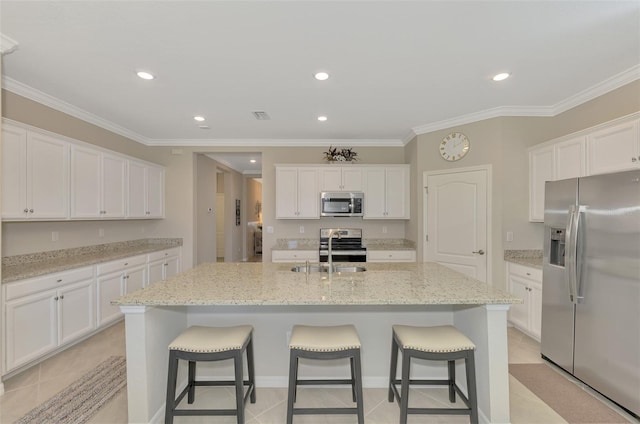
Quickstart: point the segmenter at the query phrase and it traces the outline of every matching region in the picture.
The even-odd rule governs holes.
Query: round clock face
[[[461,133],[454,132],[444,137],[439,147],[440,154],[446,161],[456,161],[464,157],[470,149],[470,143],[467,137]]]

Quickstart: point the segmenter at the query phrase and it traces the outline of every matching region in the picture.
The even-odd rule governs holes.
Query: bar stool
[[[393,402],[395,396],[400,407],[400,424],[407,424],[407,414],[428,414],[469,415],[471,424],[478,424],[478,418],[474,355],[475,345],[463,334],[451,325],[430,327],[419,327],[400,325],[393,325],[390,378],[388,398],[389,402]],[[409,385],[449,385],[449,401],[453,403],[457,392],[467,408],[408,408]],[[429,360],[443,360],[448,362],[448,380],[418,380],[410,379],[411,358],[417,358]],[[455,381],[455,359],[465,359],[468,399],[462,392]],[[397,379],[397,370],[398,350],[402,353],[402,363],[401,380]],[[397,384],[401,384],[401,396],[397,388]]]
[[[293,414],[357,414],[359,424],[364,424],[363,399],[360,352],[361,344],[354,325],[328,326],[330,327],[295,325],[292,330],[289,346],[290,352],[290,362],[288,392],[287,424],[293,424]],[[294,408],[298,385],[328,385],[331,384],[351,384],[352,398],[356,404],[356,408],[334,408],[330,407],[318,408]],[[344,358],[350,358],[351,379],[310,379],[298,380],[298,358],[305,358],[319,360],[326,360]]]
[[[214,327],[192,326],[179,335],[170,345],[165,419],[165,423],[172,424],[174,416],[236,415],[238,424],[244,424],[244,409],[248,396],[252,404],[256,402],[252,336],[253,327],[249,325],[231,327]],[[236,409],[175,409],[188,392],[188,403],[192,404],[195,399],[195,386],[235,386]],[[196,361],[218,361],[228,359],[234,359],[235,380],[215,381],[196,381]],[[176,399],[176,384],[179,359],[188,361],[188,383]],[[246,351],[248,370],[248,380],[243,380],[243,355]],[[244,386],[249,386],[245,394]]]

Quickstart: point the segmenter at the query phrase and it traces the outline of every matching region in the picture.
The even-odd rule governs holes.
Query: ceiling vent
[[[266,112],[262,111],[253,111],[252,113],[257,120],[270,120],[270,117]]]

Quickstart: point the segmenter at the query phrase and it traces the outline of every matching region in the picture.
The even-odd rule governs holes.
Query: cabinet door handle
[[[57,296],[53,298],[55,299],[53,300],[58,301],[59,299],[59,297]]]
[[[24,213],[28,213],[29,211],[28,207],[27,209],[26,207],[23,211]]]
[[[484,255],[485,253],[483,249],[481,249],[477,251],[472,251],[473,255],[474,254]]]
[[[632,162],[636,162],[638,160],[634,157],[632,157],[631,160]]]
[[[63,281],[62,279],[57,279],[56,282],[59,283]]]
[[[32,213],[34,212],[34,209],[30,209],[29,212]]]
[[[64,295],[61,295],[60,298],[61,300],[64,299]]]

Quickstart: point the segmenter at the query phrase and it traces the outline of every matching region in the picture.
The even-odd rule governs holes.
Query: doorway
[[[424,261],[436,262],[469,276],[485,282],[491,277],[491,242],[490,238],[491,230],[491,165],[429,172],[423,173],[424,191],[423,207],[424,237]]]

